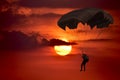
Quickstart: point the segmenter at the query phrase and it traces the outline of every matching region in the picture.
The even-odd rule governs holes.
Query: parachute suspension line
[[[85,26],[84,36],[84,40],[86,40],[87,32],[87,24],[83,25]]]
[[[81,50],[82,54],[84,50],[85,51],[84,43],[86,42],[83,42],[87,40],[88,32],[88,25],[86,23],[84,26],[84,31],[83,35],[84,33],[82,44]]]
[[[96,39],[95,38],[97,32],[95,28],[94,28],[92,32],[92,39]]]
[[[93,39],[93,35],[95,34],[94,30],[90,30],[89,34],[90,33],[89,38],[90,39],[88,40]]]
[[[105,32],[109,33],[110,29],[110,27],[106,29]]]
[[[89,28],[87,36],[87,40],[93,39],[92,38],[92,34],[93,32],[91,31],[94,31],[90,29],[90,26],[88,26]]]
[[[81,36],[80,46],[82,47],[80,47],[81,53],[83,52],[84,44],[86,32],[85,29],[85,24],[84,24],[81,29],[81,34],[82,38]],[[80,35],[80,34],[79,33],[79,35]]]
[[[87,38],[87,29],[85,32],[85,41]]]
[[[89,40],[93,39],[93,35],[95,34],[94,29],[95,28],[89,30]]]
[[[106,32],[110,31],[110,28],[105,29],[107,28],[103,29],[98,33],[98,35],[96,37],[97,40],[104,32]]]
[[[84,30],[83,41],[85,40],[85,36],[86,32]]]
[[[101,30],[99,31],[98,32],[98,33],[95,39],[98,39],[100,36],[105,30]]]
[[[86,35],[87,41],[90,35],[89,34],[89,30],[90,26],[88,24],[87,27],[87,31]]]
[[[85,29],[83,33],[82,32],[83,36],[81,37],[83,37],[82,41],[86,40],[85,39],[85,33],[86,35],[85,31]]]

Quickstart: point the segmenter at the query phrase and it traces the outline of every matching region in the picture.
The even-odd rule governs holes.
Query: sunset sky
[[[62,57],[64,56],[59,56],[55,51],[53,47],[40,45],[40,48],[35,49],[26,51],[22,50],[20,51],[12,50],[8,51],[6,48],[5,51],[0,51],[0,80],[114,80],[119,80],[120,66],[120,55],[119,53],[120,49],[119,45],[120,37],[119,32],[120,34],[120,9],[119,5],[120,1],[110,0],[0,0],[0,42],[3,38],[4,40],[4,34],[3,36],[2,31],[20,31],[25,34],[30,35],[31,32],[39,33],[40,37],[39,39],[41,42],[41,38],[43,38],[47,41],[49,42],[49,40],[54,39],[65,39],[71,42],[73,42],[77,43],[76,45],[72,45],[72,50],[69,55]],[[108,28],[100,29],[93,28],[92,31],[88,25],[79,23],[77,29],[72,30],[66,27],[66,31],[62,29],[57,25],[57,21],[59,20],[61,16],[73,10],[85,8],[89,8],[89,7],[102,9],[112,15],[115,23],[111,24]],[[80,72],[80,64],[82,61],[81,54],[81,50],[83,50],[87,53],[90,58],[90,60],[88,64],[87,63],[87,68],[86,72]],[[43,43],[42,41],[41,44]]]

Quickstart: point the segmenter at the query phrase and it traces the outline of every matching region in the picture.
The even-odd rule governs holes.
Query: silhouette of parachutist
[[[82,56],[83,60],[81,64],[81,70],[80,70],[81,72],[84,66],[84,72],[86,68],[86,64],[89,60],[88,56],[87,55],[83,53]]]

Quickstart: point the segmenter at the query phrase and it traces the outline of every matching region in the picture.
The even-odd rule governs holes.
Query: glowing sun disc
[[[54,46],[54,48],[57,54],[61,56],[63,56],[67,55],[71,52],[72,48],[72,46],[70,45],[62,45],[60,46]]]

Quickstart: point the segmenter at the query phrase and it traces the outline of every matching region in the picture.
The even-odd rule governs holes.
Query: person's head
[[[82,53],[82,56],[86,56],[86,54],[84,53]]]

